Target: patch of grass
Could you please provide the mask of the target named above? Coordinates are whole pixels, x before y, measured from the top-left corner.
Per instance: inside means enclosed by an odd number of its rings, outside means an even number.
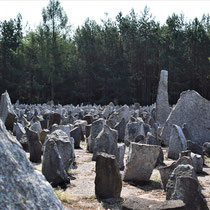
[[[87,198],[87,199],[94,200],[96,200],[96,195],[92,195],[88,197]]]
[[[204,156],[204,163],[207,164],[207,163],[210,164],[210,158],[205,155]]]
[[[61,202],[71,203],[71,201],[62,189],[58,188],[59,189],[54,189],[54,192],[58,198]]]
[[[153,172],[151,176],[150,180],[153,181],[161,183],[161,177],[159,171],[160,170],[153,170]]]

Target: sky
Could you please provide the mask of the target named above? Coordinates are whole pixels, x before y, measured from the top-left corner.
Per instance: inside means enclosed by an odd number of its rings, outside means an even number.
[[[205,12],[205,14],[210,13],[210,0],[200,1],[169,0],[160,1],[158,0],[149,0],[145,1],[141,0],[122,0],[105,0],[107,1],[97,0],[92,1],[86,0],[60,0],[61,4],[65,11],[69,19],[69,23],[73,26],[74,30],[78,26],[83,24],[87,17],[100,23],[100,20],[104,18],[106,12],[112,20],[115,20],[116,15],[121,11],[124,15],[128,14],[131,9],[134,8],[135,12],[139,14],[142,12],[145,6],[149,7],[152,14],[155,18],[155,20],[163,24],[164,24],[168,16],[174,13],[178,14],[183,13],[185,16],[186,20],[191,20],[198,16],[199,20]],[[0,0],[0,21],[7,20],[11,18],[15,18],[19,12],[22,16],[23,20],[23,27],[27,24],[32,28],[38,26],[42,19],[41,13],[44,6],[45,8],[49,2],[49,0]]]

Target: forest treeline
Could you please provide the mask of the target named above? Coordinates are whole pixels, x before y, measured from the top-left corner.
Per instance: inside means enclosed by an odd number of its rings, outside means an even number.
[[[65,104],[92,103],[106,104],[112,101],[119,104],[138,102],[143,105],[155,103],[160,70],[165,69],[169,71],[169,98],[171,104],[175,103],[183,90],[192,89],[197,90],[203,97],[210,98],[210,16],[205,14],[201,20],[197,18],[191,21],[186,21],[183,15],[173,14],[167,18],[166,22],[162,25],[154,19],[146,6],[139,16],[133,9],[128,15],[124,15],[120,12],[113,21],[107,15],[100,24],[92,20],[87,19],[84,24],[73,31],[69,24],[67,16],[58,0],[50,0],[49,4],[42,12],[43,22],[33,30],[23,31],[22,18],[20,14],[16,18],[0,22],[0,93],[7,90],[14,103],[18,98],[21,103],[43,103],[52,99],[57,103]]]

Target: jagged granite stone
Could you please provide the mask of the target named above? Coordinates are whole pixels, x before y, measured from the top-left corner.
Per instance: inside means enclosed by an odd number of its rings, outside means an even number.
[[[1,170],[0,175],[0,209],[14,209],[18,210],[27,209],[41,209],[39,210],[52,209],[59,210],[63,209],[62,205],[58,198],[55,195],[52,188],[41,173],[35,170],[28,159],[25,152],[18,141],[6,131],[6,129],[2,121],[0,119],[0,158],[1,156],[0,167]]]

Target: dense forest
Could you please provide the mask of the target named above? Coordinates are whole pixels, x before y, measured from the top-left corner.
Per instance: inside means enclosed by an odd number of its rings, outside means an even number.
[[[14,103],[18,98],[21,103],[43,103],[49,100],[62,104],[94,103],[106,104],[112,101],[117,104],[127,104],[138,102],[142,105],[155,103],[160,70],[165,69],[169,71],[169,98],[171,104],[176,103],[182,90],[193,89],[197,91],[203,96],[210,100],[210,16],[205,14],[201,20],[195,19],[187,22],[183,15],[171,14],[163,25],[156,21],[146,6],[140,15],[133,10],[127,15],[123,15],[120,11],[113,22],[107,15],[99,25],[93,20],[87,19],[84,24],[73,31],[69,23],[68,18],[59,1],[51,0],[48,5],[42,12],[43,22],[33,30],[23,30],[22,19],[20,14],[14,19],[0,22],[0,94],[7,89]]]

